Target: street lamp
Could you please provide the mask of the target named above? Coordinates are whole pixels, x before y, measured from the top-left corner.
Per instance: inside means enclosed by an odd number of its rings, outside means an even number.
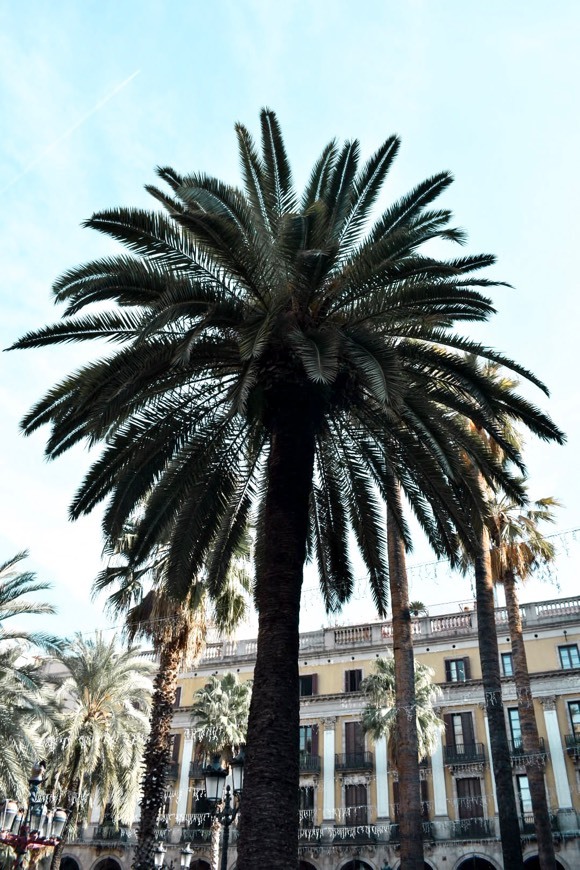
[[[212,815],[224,827],[221,863],[221,870],[227,870],[227,853],[229,842],[229,829],[238,814],[243,784],[244,753],[242,749],[237,756],[229,764],[222,768],[220,756],[216,754],[211,764],[204,768],[204,775],[206,786],[206,797],[213,807]],[[233,793],[236,803],[232,806],[232,791],[229,784],[224,787],[226,778],[232,773]]]
[[[54,847],[60,842],[68,815],[63,808],[51,809],[48,805],[48,795],[40,790],[46,768],[45,762],[41,761],[34,765],[29,782],[29,795],[26,809],[19,808],[17,802],[12,799],[6,799],[0,807],[0,841],[12,847],[16,853],[14,868],[21,868],[24,864],[24,858],[27,852],[47,847]]]
[[[167,866],[165,862],[166,849],[163,842],[158,842],[153,851],[154,861],[154,867],[158,870]],[[191,849],[189,841],[181,851],[180,856],[180,866],[181,870],[189,870],[189,869],[194,851]],[[173,859],[169,865],[170,870],[172,870],[174,864]]]

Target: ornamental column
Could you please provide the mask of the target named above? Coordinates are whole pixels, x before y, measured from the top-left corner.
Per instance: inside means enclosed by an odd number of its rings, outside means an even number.
[[[562,745],[562,736],[559,729],[555,696],[549,696],[539,699],[542,705],[555,784],[558,807],[557,812],[559,829],[563,832],[576,828],[576,815],[573,808],[571,793],[567,774],[566,763]]]
[[[186,815],[189,789],[189,777],[190,763],[193,757],[194,741],[187,730],[184,735],[184,741],[182,758],[178,783],[178,795],[176,813],[177,817]]]
[[[322,720],[323,742],[323,815],[322,824],[323,828],[332,826],[334,829],[335,821],[335,729],[337,717],[327,717]]]
[[[435,839],[447,839],[450,835],[449,816],[447,802],[444,761],[442,732],[439,730],[436,746],[431,757],[432,781],[433,788],[434,808],[433,831]],[[434,712],[441,718],[441,710],[434,707]]]
[[[377,812],[377,825],[385,824],[389,822],[389,802],[387,742],[386,737],[382,736],[375,743],[376,788]]]

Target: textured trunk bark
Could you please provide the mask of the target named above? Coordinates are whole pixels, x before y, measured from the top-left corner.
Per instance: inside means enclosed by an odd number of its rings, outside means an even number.
[[[170,758],[170,735],[181,653],[180,638],[161,649],[159,670],[155,678],[151,717],[151,728],[144,753],[143,761],[145,770],[142,783],[141,814],[132,866],[134,870],[152,870],[154,857],[155,833],[159,813],[163,805],[165,785],[165,770]]]
[[[256,579],[256,600],[259,616],[257,654],[248,729],[237,866],[238,870],[251,870],[266,866],[280,870],[296,870],[298,863],[299,751],[299,685],[298,674],[300,598],[306,549],[309,498],[311,493],[314,457],[314,436],[308,410],[296,398],[277,414],[271,428],[267,494],[258,548]]]
[[[519,711],[526,770],[530,789],[537,839],[539,863],[542,870],[556,870],[556,861],[544,780],[544,763],[541,759],[539,738],[533,703],[530,680],[524,643],[521,619],[514,574],[509,570],[503,578],[507,607]]]
[[[491,751],[495,778],[504,867],[510,870],[523,870],[523,862],[517,806],[515,797],[505,715],[502,698],[496,623],[490,557],[490,543],[488,530],[484,527],[480,531],[480,541],[475,562],[475,576],[479,647],[486,708],[489,726]]]
[[[411,614],[409,608],[408,584],[404,543],[391,513],[387,509],[388,554],[393,634],[393,649],[395,668],[395,684],[397,739],[397,767],[399,778],[399,798],[400,864],[407,870],[424,870],[420,781],[416,714],[415,707],[415,688]]]

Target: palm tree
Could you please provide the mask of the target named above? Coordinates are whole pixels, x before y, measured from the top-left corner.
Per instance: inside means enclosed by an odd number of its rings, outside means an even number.
[[[83,439],[105,445],[71,504],[71,517],[79,517],[107,497],[104,530],[115,539],[141,498],[149,497],[132,558],[137,566],[160,541],[169,542],[168,574],[185,582],[205,565],[209,592],[218,587],[253,510],[257,518],[255,597],[259,613],[258,648],[248,732],[244,819],[239,848],[239,870],[259,865],[263,852],[279,870],[295,867],[298,839],[299,725],[298,626],[304,560],[309,552],[316,557],[326,608],[338,608],[352,594],[353,573],[348,551],[350,529],[366,563],[371,594],[380,615],[386,612],[388,575],[381,498],[388,503],[399,555],[411,544],[399,497],[400,486],[438,553],[455,553],[457,529],[467,541],[474,536],[456,485],[464,473],[460,459],[466,452],[490,483],[498,481],[516,498],[519,491],[509,474],[449,412],[475,419],[503,443],[497,421],[504,402],[462,353],[466,350],[504,363],[538,384],[530,373],[491,350],[454,334],[454,323],[487,320],[494,308],[482,289],[494,284],[478,272],[494,262],[488,255],[441,260],[420,252],[432,238],[462,243],[464,234],[450,225],[451,212],[430,206],[453,180],[446,171],[426,180],[391,206],[368,229],[369,215],[400,145],[397,136],[389,137],[359,170],[359,143],[329,143],[316,163],[302,197],[297,196],[276,115],[263,110],[261,156],[245,126],[237,125],[244,191],[201,174],[183,177],[168,167],[158,171],[170,192],[148,187],[166,213],[123,208],[94,215],[86,224],[121,241],[133,255],[107,258],[70,270],[55,285],[56,300],[67,303],[63,321],[25,336],[14,346],[22,348],[103,337],[124,347],[86,365],[49,391],[22,422],[26,433],[51,423],[46,453],[53,458]],[[546,438],[562,438],[550,420],[521,398],[509,396],[509,412]],[[408,869],[423,868],[421,838],[404,836],[400,856]],[[269,800],[262,789],[280,757],[287,761]],[[512,460],[519,462],[518,452],[505,445]]]
[[[98,633],[93,640],[85,640],[79,634],[65,650],[53,659],[62,669],[63,675],[57,679],[57,698],[61,703],[59,730],[60,737],[49,745],[49,769],[59,770],[58,779],[52,784],[63,806],[70,809],[69,824],[73,829],[83,820],[89,800],[97,795],[103,807],[107,806],[113,822],[131,824],[138,795],[141,760],[148,730],[148,718],[151,696],[150,677],[155,666],[133,650],[118,653],[114,638],[108,642]],[[54,852],[52,870],[58,870],[63,846],[59,845]]]
[[[394,657],[383,657],[375,660],[373,672],[361,682],[361,689],[368,697],[368,702],[363,710],[362,719],[363,728],[375,741],[382,737],[388,737],[392,761],[397,766],[399,739],[397,723],[396,678]],[[434,706],[439,694],[438,688],[432,681],[434,670],[415,660],[415,709],[417,725],[418,742],[417,747],[419,761],[430,756],[436,748],[438,736],[444,728],[444,721],[435,713]]]
[[[13,797],[20,803],[25,803],[28,795],[28,780],[32,763],[43,756],[43,726],[50,728],[51,710],[48,702],[41,690],[42,679],[41,666],[36,662],[22,662],[22,651],[18,648],[0,650],[0,756],[2,760],[0,767],[0,793],[5,797]]]
[[[533,810],[541,870],[555,870],[556,862],[544,779],[542,758],[534,709],[517,592],[517,581],[524,582],[535,569],[552,562],[555,556],[554,544],[541,534],[539,527],[544,522],[553,523],[555,518],[551,509],[560,504],[549,496],[523,508],[506,497],[491,500],[489,518],[491,571],[494,581],[502,584],[505,591],[521,731],[521,739]]]
[[[198,757],[209,761],[209,756],[224,755],[229,760],[239,753],[246,741],[252,686],[252,681],[240,682],[235,674],[229,672],[220,677],[212,675],[207,684],[194,695],[191,718],[192,722],[192,734],[197,743]],[[219,822],[215,821],[212,827],[212,868],[217,868],[219,849]]]
[[[193,662],[203,650],[206,634],[206,595],[203,583],[194,581],[179,600],[172,596],[172,582],[167,573],[167,546],[160,545],[148,563],[139,569],[134,569],[130,562],[131,548],[136,537],[137,525],[127,526],[124,535],[115,542],[108,542],[104,550],[110,562],[94,582],[93,594],[118,586],[108,599],[107,606],[114,614],[125,614],[125,632],[130,643],[139,637],[151,642],[159,664],[154,683],[149,734],[145,748],[141,806],[137,845],[133,857],[133,867],[137,870],[148,870],[152,866],[158,818],[165,799],[166,772],[171,752],[171,731],[179,670]],[[243,566],[243,558],[247,553],[247,541],[242,541],[237,553],[236,563],[232,566],[213,605],[215,621],[223,633],[231,633],[246,614],[245,594],[249,591],[249,576]]]
[[[238,754],[246,742],[248,720],[252,690],[252,681],[240,682],[234,673],[229,672],[221,676],[212,676],[203,688],[198,690],[194,695],[191,716],[192,723],[191,732],[197,743],[197,751],[209,759],[210,755],[222,753],[229,759]]]
[[[62,646],[62,641],[48,633],[27,631],[22,628],[11,629],[5,625],[9,619],[26,615],[55,614],[55,607],[45,602],[32,601],[25,596],[51,588],[50,584],[36,581],[34,573],[20,570],[20,564],[27,556],[28,552],[21,552],[0,565],[0,695],[2,702],[0,709],[0,755],[2,762],[0,773],[0,792],[24,800],[28,792],[28,780],[32,763],[42,755],[42,729],[50,729],[52,712],[50,702],[43,692],[43,671],[38,661],[32,654],[32,647],[36,646],[45,651],[56,651]]]

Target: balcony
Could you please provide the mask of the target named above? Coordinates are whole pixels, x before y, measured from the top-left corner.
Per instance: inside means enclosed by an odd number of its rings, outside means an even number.
[[[165,765],[165,775],[166,779],[172,780],[176,780],[178,776],[179,767],[179,763],[176,761],[172,761]]]
[[[339,771],[352,770],[373,770],[373,753],[364,751],[366,752],[358,752],[335,755],[335,770]]]
[[[519,820],[521,833],[525,835],[535,835],[534,813],[523,813]],[[557,819],[554,814],[550,814],[550,824],[552,832],[558,832]]]
[[[182,828],[180,840],[181,843],[206,843],[211,840],[211,836],[212,832],[210,828],[195,827],[197,828]]]
[[[508,741],[509,745],[510,755],[513,761],[525,757],[526,755],[523,744],[523,739],[520,737],[516,739]],[[540,754],[545,757],[546,755],[544,739],[540,737],[539,740],[540,750]]]
[[[389,842],[396,844],[400,842],[400,827],[398,823],[390,825]],[[432,823],[429,821],[422,821],[422,838],[425,840],[433,839]]]
[[[376,829],[374,825],[368,825],[362,821],[360,825],[337,825],[334,829],[334,844],[347,844],[351,843],[364,844],[368,844],[375,843],[377,839]]]
[[[475,818],[462,819],[452,822],[451,833],[453,839],[463,840],[489,838],[495,837],[495,829],[493,819],[486,819],[477,817]]]
[[[93,833],[93,840],[102,841],[121,843],[128,843],[131,837],[132,832],[130,828],[120,828],[115,825],[105,824],[96,826]]]
[[[300,755],[299,768],[301,773],[320,773],[321,765],[321,761],[320,756],[305,752],[301,752]]]
[[[569,756],[575,759],[580,759],[580,734],[565,734],[565,740],[566,750]]]
[[[444,760],[446,765],[454,765],[481,764],[485,763],[485,753],[483,743],[474,743],[472,744],[466,744],[462,746],[444,746]]]

